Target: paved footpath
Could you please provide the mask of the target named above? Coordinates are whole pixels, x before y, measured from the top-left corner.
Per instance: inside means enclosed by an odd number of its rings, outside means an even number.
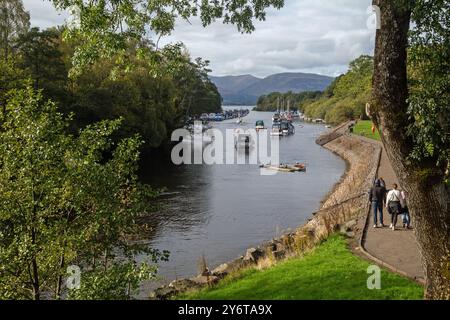
[[[388,228],[391,220],[386,208],[383,209],[383,218],[386,228],[373,228],[373,214],[370,212],[368,231],[367,232],[364,247],[371,255],[416,279],[424,279],[424,274],[419,250],[415,235],[413,230],[407,230],[402,228],[402,220],[400,215],[397,224],[397,229],[394,231]],[[383,147],[380,164],[378,171],[378,177],[382,177],[385,181],[388,189],[391,189],[394,183],[399,184],[398,180]],[[362,137],[360,138],[371,143],[376,143],[382,146],[381,142]],[[414,227],[414,219],[411,226]]]

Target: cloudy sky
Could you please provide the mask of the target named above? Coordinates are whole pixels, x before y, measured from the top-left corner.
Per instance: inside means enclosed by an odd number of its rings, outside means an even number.
[[[368,0],[285,0],[285,7],[280,10],[269,10],[266,21],[256,23],[256,31],[251,34],[240,34],[235,27],[217,22],[203,29],[198,20],[191,20],[190,23],[180,21],[172,35],[161,40],[161,44],[177,41],[181,41],[185,43],[193,57],[201,57],[211,61],[212,75],[227,75],[250,74],[261,77],[280,72],[310,72],[333,76],[336,76],[346,71],[348,63],[362,54],[373,54],[374,46],[374,31],[366,27],[369,16],[367,9],[372,1]],[[26,9],[30,11],[32,25],[43,28],[64,23],[67,14],[56,12],[47,0],[23,0]]]

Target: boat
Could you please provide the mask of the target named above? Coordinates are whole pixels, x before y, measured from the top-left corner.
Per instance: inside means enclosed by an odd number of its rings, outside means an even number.
[[[240,116],[236,122],[236,124],[242,124],[243,121],[241,117]]]
[[[264,130],[265,128],[265,126],[264,121],[260,120],[258,120],[255,125],[255,129],[258,131],[260,130]]]
[[[295,134],[295,128],[293,124],[291,123],[293,122],[288,122],[288,134],[291,135]]]
[[[288,122],[286,121],[282,121],[281,123],[281,127],[282,135],[285,136],[289,135],[289,129]]]
[[[201,141],[203,146],[212,143],[214,139],[208,132],[209,129],[212,129],[212,126],[206,121],[188,121],[185,127],[189,132],[189,134],[183,137],[183,143],[194,143],[194,141]]]
[[[225,120],[225,116],[223,114],[219,113],[218,113],[214,115],[213,120],[213,121],[220,122]]]
[[[286,115],[286,119],[291,122],[293,121],[293,117],[291,113],[289,113]]]
[[[280,113],[276,112],[278,113],[275,113],[272,117],[272,122],[274,123],[279,122],[281,117]]]
[[[283,136],[287,136],[295,134],[295,128],[293,124],[290,121],[284,120],[280,122],[281,131]]]
[[[296,168],[300,170],[298,171],[302,171],[305,172],[306,170],[306,165],[302,163],[297,163],[293,165]]]
[[[281,164],[279,165],[273,165],[269,164],[265,165],[261,165],[260,168],[261,168],[278,171],[283,172],[292,172],[290,173],[297,172],[305,172],[306,170],[306,166],[303,164],[298,163],[294,165]]]
[[[283,132],[281,127],[281,123],[279,122],[274,122],[273,126],[272,124],[272,129],[270,133],[271,136],[282,136],[283,134]]]

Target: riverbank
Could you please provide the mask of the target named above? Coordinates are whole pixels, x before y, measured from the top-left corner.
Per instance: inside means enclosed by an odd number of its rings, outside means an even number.
[[[161,281],[144,282],[140,288],[139,298],[145,299],[151,291],[176,279],[198,276],[198,264],[200,259],[205,258],[210,269],[244,254],[249,247],[258,246],[268,240],[293,230],[307,222],[313,212],[319,209],[320,201],[341,177],[346,169],[345,161],[341,158],[316,144],[315,139],[326,130],[325,126],[305,123],[297,123],[296,134],[279,140],[280,163],[307,163],[307,172],[295,174],[277,174],[273,176],[263,176],[258,165],[174,165],[170,159],[143,163],[148,172],[141,181],[155,188],[164,187],[168,194],[159,203],[161,205],[157,212],[151,214],[146,221],[152,228],[146,239],[150,248],[170,251],[169,261],[158,263],[158,275]],[[225,136],[227,130],[233,130],[238,127],[245,130],[254,129],[256,121],[261,120],[270,125],[274,113],[258,112],[251,112],[240,126],[232,120],[214,124],[214,128],[220,130]],[[259,148],[255,148],[249,151],[249,157],[258,156]],[[223,156],[225,160],[229,151],[234,152],[225,148]]]
[[[228,263],[223,264],[213,270],[206,270],[200,275],[193,278],[176,280],[152,293],[152,298],[165,299],[179,293],[207,286],[214,285],[222,279],[243,269],[269,263],[302,254],[310,250],[337,231],[344,233],[348,236],[353,237],[360,231],[358,227],[360,218],[365,218],[367,206],[367,198],[365,192],[369,187],[375,177],[380,155],[379,148],[354,137],[344,134],[348,124],[344,124],[328,132],[316,140],[318,144],[340,156],[348,162],[347,171],[322,203],[320,210],[314,213],[308,222],[293,232],[267,242],[257,247],[248,249],[244,255]]]
[[[197,300],[210,299],[326,299],[390,299],[422,299],[424,290],[422,284],[420,261],[413,232],[395,232],[370,228],[369,202],[365,201],[360,208],[362,213],[352,222],[347,222],[345,226],[351,226],[351,229],[341,228],[340,232],[349,235],[347,239],[337,235],[331,235],[324,241],[309,250],[282,261],[265,264],[259,263],[251,268],[244,269],[227,277],[216,286],[180,295],[176,298]],[[336,201],[345,194],[368,186],[364,185],[381,174],[390,183],[396,178],[380,142],[346,134],[344,125],[342,130],[337,129],[317,141],[328,149],[341,155],[345,154],[351,168],[335,187],[324,202],[322,209],[342,207],[343,202]],[[380,290],[369,290],[366,285],[368,268],[374,262],[381,267],[382,284]],[[367,143],[373,146],[374,156],[378,157],[373,168],[373,163],[368,162],[366,167],[357,165],[367,160],[369,153],[362,157],[362,151],[371,151]],[[320,225],[333,224],[337,214],[328,215],[329,220],[316,221]],[[361,178],[365,171],[370,173],[369,179]],[[373,256],[374,252],[380,258]]]
[[[371,264],[352,253],[349,249],[345,237],[341,235],[332,235],[325,241],[306,254],[288,259],[268,268],[250,268],[228,277],[214,287],[180,295],[176,299],[191,300],[330,300],[355,300],[359,299],[374,300],[417,300],[423,298],[423,288],[415,282],[385,270],[381,270],[382,285],[380,290],[369,290],[367,286],[367,271]]]

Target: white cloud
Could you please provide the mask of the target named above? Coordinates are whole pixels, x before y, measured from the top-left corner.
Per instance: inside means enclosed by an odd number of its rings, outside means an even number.
[[[65,20],[69,15],[65,12],[57,11],[49,0],[22,0],[24,5],[25,9],[30,12],[31,16],[31,27],[39,27],[43,29],[64,24]]]
[[[345,71],[349,62],[362,54],[372,54],[374,46],[374,31],[367,28],[368,15],[366,11],[372,0],[285,0],[285,7],[280,10],[269,9],[265,22],[256,22],[256,31],[251,34],[240,34],[234,26],[223,24],[219,21],[203,29],[198,19],[191,19],[191,24],[183,21],[179,21],[172,35],[161,39],[160,44],[178,41],[184,42],[193,57],[202,57],[210,61],[213,75],[244,74],[248,73],[258,76],[265,76],[273,73],[295,71],[312,72],[335,76]],[[31,11],[32,24],[42,27],[47,27],[63,23],[68,14],[58,14],[48,1],[36,0],[24,0],[25,7]]]

